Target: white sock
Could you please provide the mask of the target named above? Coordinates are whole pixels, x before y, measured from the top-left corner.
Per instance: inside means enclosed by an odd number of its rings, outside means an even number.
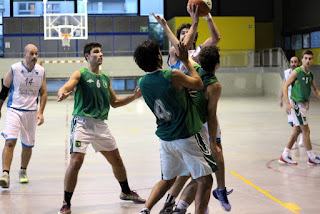
[[[186,202],[182,200],[179,200],[178,205],[177,203],[177,208],[181,210],[185,210],[191,205]]]
[[[311,150],[307,151],[307,153],[308,157],[312,160],[314,160],[316,157],[315,153]]]
[[[282,157],[288,157],[290,153],[291,150],[286,147],[285,148],[282,155],[284,156]]]

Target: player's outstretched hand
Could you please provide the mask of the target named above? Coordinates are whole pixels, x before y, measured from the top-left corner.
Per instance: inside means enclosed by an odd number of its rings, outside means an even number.
[[[57,102],[60,102],[68,97],[72,92],[71,90],[70,92],[64,93],[58,93],[58,98]]]
[[[178,47],[178,53],[175,53],[176,57],[183,62],[183,61],[187,61],[188,59],[188,52],[186,47],[184,43],[183,42],[179,42]]]
[[[193,2],[190,6],[190,4],[187,4],[187,10],[190,15],[191,19],[192,17],[193,22],[199,22],[198,7],[198,5],[195,5]]]
[[[135,99],[140,98],[142,95],[142,93],[139,87],[136,87],[134,91],[134,95]]]
[[[166,20],[162,17],[158,15],[155,15],[155,13],[153,11],[152,14],[157,21],[161,26],[165,26],[167,24]]]
[[[286,112],[289,116],[291,113],[292,105],[290,104],[286,106]]]
[[[38,124],[37,125],[39,126],[43,124],[44,123],[44,119],[43,114],[42,114],[38,112],[37,114],[37,118]]]

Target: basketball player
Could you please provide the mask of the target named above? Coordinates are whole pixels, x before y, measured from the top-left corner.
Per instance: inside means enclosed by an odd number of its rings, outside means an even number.
[[[84,45],[84,56],[88,63],[88,67],[74,72],[67,83],[58,90],[58,102],[66,99],[74,88],[76,88],[74,99],[74,105],[73,118],[71,124],[71,134],[70,138],[71,150],[71,160],[65,175],[64,186],[64,198],[63,205],[59,213],[62,214],[71,213],[71,199],[77,182],[78,174],[85,157],[87,147],[90,143],[96,152],[100,152],[112,166],[113,172],[121,187],[120,199],[125,200],[131,200],[136,203],[145,203],[145,200],[140,197],[136,192],[131,191],[128,184],[126,170],[118,150],[116,142],[109,130],[108,125],[103,121],[108,119],[110,105],[115,108],[128,104],[141,96],[140,90],[136,88],[133,94],[124,98],[117,98],[111,84],[109,76],[99,71],[99,66],[102,64],[103,56],[100,43],[92,42]]]
[[[0,95],[0,111],[10,89],[9,99],[7,104],[5,129],[2,133],[5,139],[5,144],[2,155],[2,161],[3,173],[0,179],[0,186],[3,188],[9,188],[10,184],[10,178],[9,173],[13,157],[13,153],[19,133],[20,135],[22,147],[21,160],[21,167],[19,171],[19,183],[28,183],[29,181],[26,171],[32,154],[32,149],[35,143],[35,134],[36,126],[42,125],[44,121],[43,113],[44,111],[47,99],[47,94],[45,74],[44,68],[37,63],[38,55],[38,50],[36,46],[32,44],[27,44],[24,49],[24,61],[13,64],[3,79],[3,86]],[[40,107],[38,111],[38,99],[40,93]]]
[[[289,76],[292,72],[293,70],[299,66],[299,61],[298,57],[294,56],[290,58],[290,68],[284,71],[284,83],[285,83]],[[292,87],[291,84],[288,88],[288,94],[290,101],[291,105],[293,105],[293,102],[290,97],[291,95],[291,89]],[[280,99],[280,106],[282,109],[283,105],[283,90],[281,90]],[[288,122],[293,128],[293,121],[291,113],[289,116],[288,114]],[[303,139],[303,137],[301,132],[300,137],[299,145],[301,148],[303,145],[304,147],[302,137]],[[296,144],[295,142],[292,148],[293,149],[299,148],[298,147],[297,142]]]
[[[187,9],[193,21],[192,25],[189,24],[180,26],[177,32],[177,39],[174,35],[168,26],[165,19],[159,16],[157,16],[153,13],[154,17],[163,28],[172,44],[169,54],[168,59],[168,64],[172,70],[174,68],[185,71],[183,64],[179,60],[175,58],[176,47],[179,42],[179,40],[188,43],[192,42],[191,48],[195,48],[196,41],[197,35],[197,28],[199,19],[197,10],[199,9],[193,3],[190,7],[188,3]],[[214,197],[219,200],[221,205],[224,210],[229,211],[231,210],[231,206],[228,200],[227,195],[233,192],[231,191],[227,192],[225,186],[225,182],[224,159],[221,150],[221,158],[217,160],[218,168],[216,175],[218,186],[213,192]],[[220,34],[212,18],[210,13],[204,18],[206,18],[209,28],[211,35],[203,44],[199,46],[194,50],[189,50],[189,55],[193,64],[197,64],[193,60],[197,61],[197,57],[202,48],[215,45],[220,41]],[[172,213],[175,203],[175,199],[183,187],[185,183],[189,178],[189,176],[181,176],[183,177],[178,177],[175,183],[169,191],[165,204],[163,208],[160,213],[166,214],[168,213]],[[219,123],[218,122],[216,140],[216,141],[222,151],[221,138],[221,132]],[[182,200],[180,200],[177,206],[185,209],[190,205]]]
[[[320,165],[320,158],[316,156],[312,149],[310,138],[310,130],[308,125],[307,114],[309,99],[311,91],[312,90],[316,96],[320,98],[320,92],[316,86],[313,72],[309,70],[314,60],[314,56],[313,51],[307,50],[302,53],[302,66],[299,67],[292,71],[288,79],[285,83],[283,87],[283,91],[287,106],[286,107],[286,111],[288,115],[291,114],[293,118],[293,123],[294,125],[293,132],[288,141],[287,146],[284,150],[280,158],[279,162],[289,165],[297,165],[297,162],[292,160],[290,156],[290,151],[300,132],[302,131],[303,137],[303,142],[305,146],[307,152],[308,158],[307,165]],[[288,87],[292,84],[291,97],[293,104],[291,104],[288,94]]]
[[[188,59],[188,55],[187,50],[183,43],[179,43],[176,54],[190,74],[189,77],[177,69],[169,70],[162,70],[162,56],[158,44],[151,40],[147,40],[137,47],[134,53],[134,58],[139,67],[147,73],[139,81],[139,87],[147,104],[157,119],[157,129],[156,133],[160,141],[160,152],[162,180],[157,183],[153,189],[143,209],[140,213],[149,214],[151,209],[157,201],[159,201],[175,181],[176,176],[184,175],[189,172],[198,186],[195,198],[195,214],[204,214],[209,200],[212,183],[212,178],[211,173],[216,170],[216,165],[212,157],[209,144],[205,138],[205,131],[195,107],[190,98],[187,88],[195,90],[199,90],[203,88],[203,84],[199,76]]]

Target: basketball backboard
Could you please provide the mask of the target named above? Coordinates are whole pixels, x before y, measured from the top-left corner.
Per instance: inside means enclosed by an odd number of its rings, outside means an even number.
[[[63,40],[68,39],[66,40],[77,39],[88,39],[88,23],[87,4],[87,0],[82,0],[84,11],[83,13],[53,13],[50,9],[51,5],[49,0],[43,0],[44,10],[44,40]],[[79,0],[77,4],[81,3]],[[66,42],[61,44],[67,44]]]

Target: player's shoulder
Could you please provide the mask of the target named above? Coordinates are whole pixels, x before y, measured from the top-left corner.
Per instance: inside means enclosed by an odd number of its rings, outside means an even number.
[[[23,66],[22,61],[18,62],[17,62],[11,65],[11,69],[15,69],[20,68]]]

